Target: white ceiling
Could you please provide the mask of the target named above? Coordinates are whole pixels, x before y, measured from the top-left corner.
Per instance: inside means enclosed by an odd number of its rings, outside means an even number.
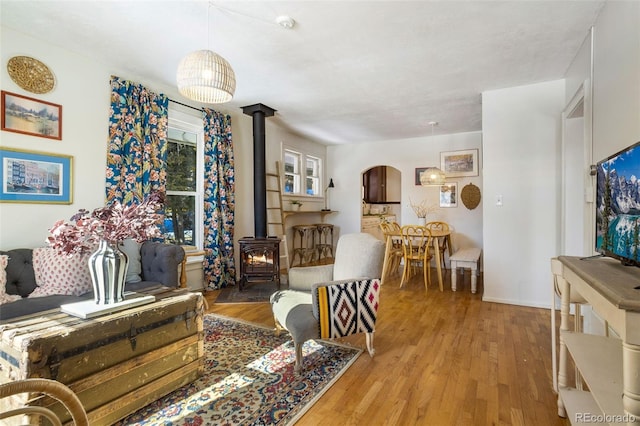
[[[209,9],[207,1],[1,1],[1,25],[41,38],[104,63],[125,79],[139,78],[174,88],[176,68],[181,58],[192,50],[210,48],[229,60],[236,73],[237,89],[233,101],[221,107],[227,111],[259,102],[278,110],[274,119],[296,132],[324,143],[335,144],[409,138],[431,135],[430,121],[439,121],[435,135],[481,130],[481,92],[562,78],[605,2],[595,1],[213,1]],[[297,21],[293,30],[285,30],[274,21],[280,15],[288,15]],[[168,96],[191,105],[198,105],[178,95],[176,91]]]

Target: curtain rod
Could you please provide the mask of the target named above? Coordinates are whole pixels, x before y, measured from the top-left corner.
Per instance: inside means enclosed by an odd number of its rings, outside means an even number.
[[[193,109],[197,111],[201,111],[204,109],[202,108],[197,108],[183,103],[169,98],[169,102],[172,102],[180,105],[186,107]]]

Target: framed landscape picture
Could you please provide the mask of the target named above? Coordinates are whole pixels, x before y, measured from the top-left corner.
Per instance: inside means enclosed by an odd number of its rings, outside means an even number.
[[[447,183],[440,186],[439,197],[439,206],[447,208],[452,207],[457,207],[458,192],[457,191],[457,183]]]
[[[62,140],[62,107],[63,106],[1,90],[1,129],[6,131],[59,140]]]
[[[478,149],[472,149],[466,150],[445,152],[441,152],[441,170],[443,170],[447,177],[459,177],[478,176]]]
[[[0,151],[0,174],[1,178],[0,195],[0,202],[33,203],[62,204],[72,204],[72,176],[73,158],[69,156],[49,153],[3,148]]]

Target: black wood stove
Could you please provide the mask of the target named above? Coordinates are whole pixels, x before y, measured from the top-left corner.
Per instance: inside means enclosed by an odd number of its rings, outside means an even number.
[[[252,282],[264,282],[271,281],[280,286],[279,247],[281,239],[275,237],[267,236],[267,202],[265,152],[265,117],[274,116],[275,110],[261,103],[243,107],[243,113],[253,116],[254,168],[254,227],[255,237],[246,237],[239,240],[240,252],[240,275],[239,290],[242,291],[246,284]]]
[[[276,237],[260,238],[246,237],[239,240],[240,250],[240,278],[239,289],[241,292],[247,283],[270,281],[276,283],[279,289],[280,283],[279,251],[280,239]]]

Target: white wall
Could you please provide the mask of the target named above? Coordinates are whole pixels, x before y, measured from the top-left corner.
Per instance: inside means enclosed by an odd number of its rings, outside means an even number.
[[[640,1],[617,1],[606,3],[596,22],[594,30],[594,107],[593,135],[594,149],[594,161],[598,161],[640,140]]]
[[[557,240],[559,208],[556,195],[558,178],[557,163],[560,138],[561,114],[564,104],[564,80],[560,80],[519,87],[483,92],[483,152],[484,168],[483,179],[484,193],[483,216],[484,256],[484,291],[483,300],[534,306],[550,306],[550,274],[549,259],[557,254]],[[502,206],[497,205],[497,197],[502,197]]]
[[[43,41],[30,38],[2,26],[0,46],[2,64],[14,55],[30,55],[42,61],[52,69],[58,79],[54,91],[44,95],[33,95],[20,88],[9,78],[5,67],[0,74],[0,86],[4,90],[63,105],[63,136],[61,141],[46,139],[2,131],[0,137],[0,146],[72,155],[74,159],[73,199],[72,205],[38,205],[18,203],[0,203],[0,251],[16,248],[44,246],[49,229],[58,219],[67,219],[82,207],[91,210],[104,204],[104,187],[108,130],[109,81],[112,74],[144,85],[154,91],[166,94],[170,98],[198,107],[180,96],[175,87],[170,87],[147,81],[125,70],[117,70]],[[241,237],[254,235],[253,188],[253,142],[252,117],[243,114],[241,109],[231,109],[217,105],[214,109],[231,115],[236,176],[236,204],[235,231],[236,241]],[[296,135],[278,125],[277,117],[266,118],[266,165],[269,172],[275,172],[275,161],[281,159],[281,143],[286,142],[303,148],[308,152],[325,154],[324,146]],[[199,112],[170,103],[170,108],[200,116]],[[322,201],[305,203],[305,208],[322,209]],[[277,110],[279,105],[267,105]]]
[[[399,220],[401,224],[417,223],[417,217],[411,208],[409,199],[417,204],[426,198],[430,204],[438,204],[438,187],[424,187],[415,185],[415,168],[434,166],[440,166],[440,152],[475,148],[479,150],[479,176],[447,179],[448,182],[457,182],[459,194],[465,185],[471,182],[482,190],[482,136],[480,132],[465,133],[409,139],[384,141],[334,146],[327,146],[328,172],[336,184],[331,194],[331,206],[339,212],[327,220],[335,224],[340,233],[360,232],[362,172],[374,166],[381,165],[391,166],[401,171],[401,202]],[[459,199],[457,208],[440,208],[428,220],[444,220],[454,227],[453,245],[456,249],[464,247],[483,247],[482,224],[482,200],[480,205],[473,210],[468,210]]]
[[[69,155],[73,156],[73,204],[69,205],[6,203],[0,204],[0,248],[4,250],[21,247],[33,247],[45,245],[47,230],[56,220],[67,219],[80,208],[91,209],[103,204],[108,122],[109,94],[109,70],[101,65],[41,41],[25,37],[20,34],[2,27],[1,38],[1,61],[4,65],[12,57],[18,55],[31,55],[47,64],[56,76],[56,86],[52,92],[40,95],[33,94],[22,89],[12,81],[3,66],[0,75],[0,86],[7,91],[62,105],[62,140],[58,141],[4,131],[0,132],[1,146]]]
[[[593,102],[593,139],[592,164],[640,140],[640,3],[633,1],[606,2],[594,26],[593,45]],[[589,36],[567,73],[568,81],[578,82],[591,76],[592,40]],[[603,334],[603,321],[587,306],[582,312],[585,316],[584,328],[588,333]],[[590,218],[593,223],[595,205],[591,204]],[[567,89],[568,101],[572,93]],[[588,118],[589,111],[585,111],[585,118]]]
[[[561,157],[559,165],[562,171],[558,191],[559,202],[563,204],[561,222],[562,226],[559,244],[559,253],[569,255],[586,256],[594,253],[595,227],[595,218],[593,200],[595,193],[595,177],[590,175],[590,165],[594,164],[592,134],[593,86],[591,51],[592,47],[592,31],[589,31],[565,74],[565,103]],[[583,113],[574,113],[576,100],[582,99],[582,107],[577,109]]]
[[[58,219],[67,219],[82,207],[91,210],[104,204],[104,187],[108,130],[108,118],[110,87],[109,82],[111,74],[145,85],[151,90],[165,94],[173,99],[197,106],[181,97],[176,88],[159,85],[154,82],[145,81],[129,71],[113,69],[107,64],[102,64],[41,40],[31,38],[2,26],[0,43],[1,61],[5,64],[14,55],[30,55],[47,64],[56,75],[57,83],[53,91],[43,95],[34,95],[22,89],[12,81],[3,66],[0,76],[0,86],[4,90],[62,105],[62,140],[58,141],[4,131],[0,132],[0,146],[72,155],[74,160],[73,201],[71,205],[0,203],[0,249],[5,250],[22,247],[44,246],[48,230]],[[223,106],[213,108],[231,115],[236,176],[236,237],[251,236],[254,232],[253,203],[253,150],[252,117],[243,114],[240,109],[227,109]],[[266,144],[267,170],[274,171],[275,160],[280,158],[282,140],[298,143],[315,152],[324,152],[324,146],[307,141],[274,124],[275,117],[266,119]],[[179,110],[199,115],[199,112],[177,106]],[[268,105],[276,110],[278,105]]]
[[[590,87],[591,84],[591,30],[584,34],[586,35],[580,48],[576,54],[570,65],[565,73],[565,105],[570,102],[580,87],[587,80]]]

